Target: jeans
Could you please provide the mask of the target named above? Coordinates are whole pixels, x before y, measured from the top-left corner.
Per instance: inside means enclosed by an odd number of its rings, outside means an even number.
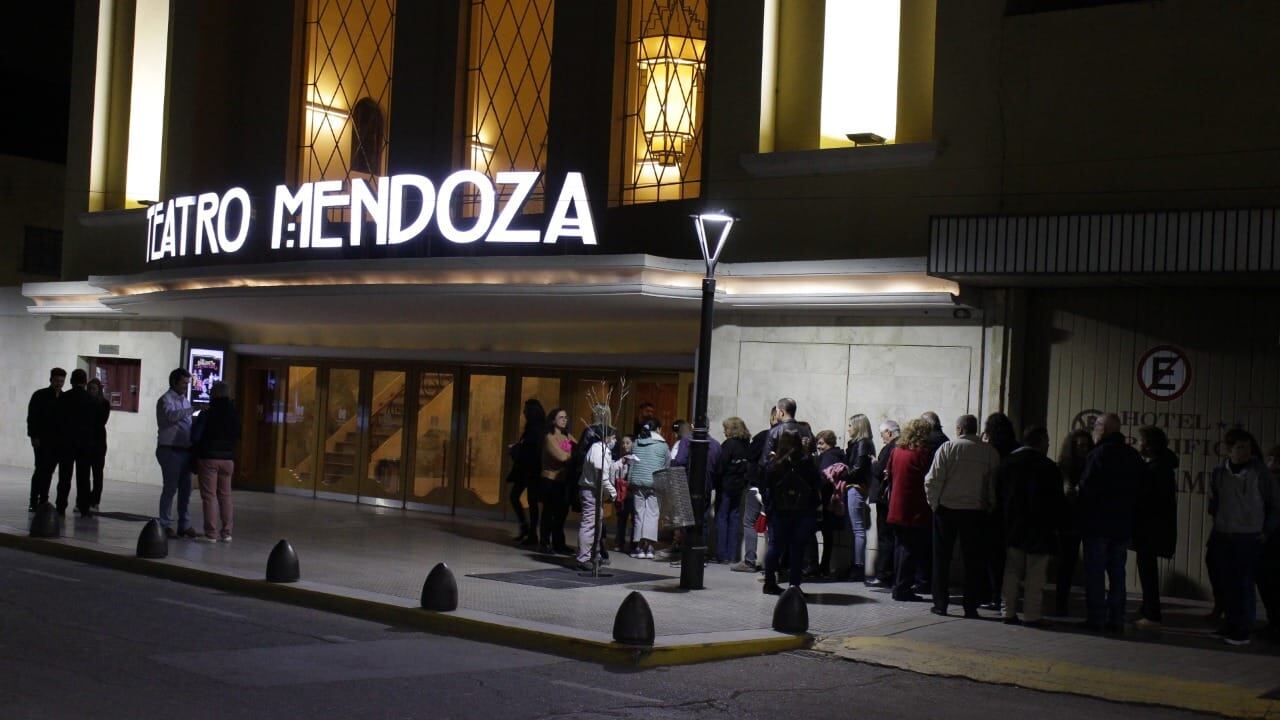
[[[944,613],[949,605],[950,571],[956,542],[960,542],[963,566],[963,607],[966,615],[976,614],[978,605],[987,588],[987,547],[986,524],[989,520],[986,513],[980,510],[958,510],[940,506],[934,516],[933,555],[933,606]]]
[[[849,486],[846,494],[848,522],[853,534],[852,549],[852,563],[855,575],[865,574],[865,568],[867,529],[867,506],[865,498],[856,486]]]
[[[931,553],[930,542],[930,529],[926,527],[909,527],[900,525],[893,528],[895,540],[895,559],[896,575],[893,588],[893,598],[900,599],[913,595],[918,576],[927,564]]]
[[[808,543],[813,541],[816,530],[816,516],[808,511],[797,514],[777,514],[769,516],[768,545],[765,561],[765,578],[767,583],[774,580],[782,554],[786,553],[789,560],[789,583],[793,586],[800,586],[803,580],[804,556]]]
[[[202,503],[202,508],[205,536],[209,538],[228,538],[232,536],[234,507],[231,492],[231,482],[234,471],[234,461],[227,459],[202,459],[197,461],[199,486]]]
[[[1224,612],[1225,620],[1224,628],[1229,638],[1247,638],[1256,618],[1255,576],[1262,547],[1256,533],[1225,533],[1213,532],[1209,542],[1209,551],[1215,558],[1214,566],[1218,575],[1218,586],[1223,594],[1219,602]]]
[[[1087,621],[1094,626],[1105,624],[1114,626],[1123,625],[1126,598],[1125,573],[1129,540],[1094,537],[1083,537]],[[1104,576],[1107,586],[1104,596]]]
[[[68,506],[72,476],[74,472],[76,491],[76,507],[83,512],[89,510],[92,505],[91,472],[93,452],[84,450],[67,451],[60,460],[56,499],[56,508],[61,512]]]
[[[157,447],[156,456],[162,472],[163,484],[159,507],[159,522],[166,530],[172,527],[173,521],[171,513],[175,494],[177,498],[178,532],[183,531],[190,527],[189,503],[191,494],[190,451],[166,447]]]
[[[1140,609],[1140,616],[1151,621],[1158,622],[1162,621],[1158,566],[1156,553],[1146,551],[1138,551],[1136,557],[1137,570],[1142,592],[1142,603]]]
[[[722,562],[735,562],[741,544],[742,528],[742,493],[720,492],[715,520],[717,533],[716,542],[716,555]]]
[[[743,562],[753,565],[757,565],[758,534],[755,528],[757,520],[762,511],[762,498],[758,488],[748,488],[745,493],[742,508],[742,523],[744,543]]]
[[[33,448],[34,458],[34,466],[31,479],[30,498],[29,505],[34,507],[48,501],[50,488],[54,472],[58,469],[61,457],[51,440],[42,440],[39,448]]]
[[[1039,622],[1042,618],[1043,594],[1051,555],[1027,553],[1021,549],[1010,547],[1006,550],[1002,588],[1004,606],[1003,617],[1007,619],[1016,618],[1019,583],[1024,584],[1023,618],[1029,622]]]

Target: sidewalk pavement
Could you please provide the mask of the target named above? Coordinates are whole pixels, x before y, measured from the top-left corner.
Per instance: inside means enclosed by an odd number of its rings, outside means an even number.
[[[109,480],[104,493],[101,516],[84,520],[68,512],[59,541],[26,540],[29,469],[0,466],[0,542],[202,584],[217,576],[226,588],[444,632],[490,627],[489,640],[610,661],[620,657],[610,639],[615,614],[625,595],[639,590],[652,609],[658,638],[648,664],[688,662],[800,648],[809,640],[770,631],[775,598],[761,594],[760,576],[711,565],[706,569],[705,590],[689,592],[678,589],[679,567],[612,554],[611,570],[647,574],[610,585],[582,586],[569,558],[547,558],[513,546],[511,524],[263,493],[237,492],[234,542],[229,545],[171,541],[168,560],[143,561],[132,558],[142,521],[156,512],[159,487]],[[1229,648],[1211,636],[1203,602],[1168,600],[1165,630],[1103,637],[1077,631],[1075,622],[1060,619],[1050,631],[1004,626],[988,614],[985,622],[933,617],[925,604],[892,602],[887,593],[854,582],[806,584],[810,632],[819,638],[818,649],[850,659],[916,671],[1133,702],[1173,706],[1237,717],[1280,717],[1280,647],[1257,641],[1248,648]],[[425,575],[442,560],[454,571],[459,587],[459,612],[433,615],[417,609]],[[274,587],[262,581],[269,549],[281,538],[288,539],[298,553],[304,583]],[[515,573],[531,585],[475,576]],[[200,497],[194,492],[190,509],[197,529],[201,526]],[[457,616],[450,626],[443,616]]]

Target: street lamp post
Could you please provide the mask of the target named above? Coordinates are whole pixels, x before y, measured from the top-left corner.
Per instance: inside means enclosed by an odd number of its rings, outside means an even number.
[[[680,588],[690,590],[703,588],[704,564],[706,553],[704,520],[706,511],[708,466],[709,432],[707,415],[709,374],[715,291],[715,271],[717,263],[735,219],[723,213],[704,213],[693,217],[701,253],[705,263],[706,273],[702,281],[700,337],[698,351],[694,406],[694,424],[691,442],[688,479],[695,520],[695,524],[687,533],[682,550]],[[714,244],[708,240],[708,229],[716,234]]]

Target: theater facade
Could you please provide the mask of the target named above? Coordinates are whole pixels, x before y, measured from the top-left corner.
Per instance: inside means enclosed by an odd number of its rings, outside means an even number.
[[[628,385],[623,427],[647,401],[666,423],[689,415],[694,383],[707,382],[713,427],[734,414],[759,430],[778,396],[796,397],[803,418],[842,437],[849,414],[902,421],[933,409],[945,419],[1004,411],[1019,425],[1046,424],[1056,439],[1103,411],[1120,411],[1132,435],[1142,423],[1166,426],[1181,458],[1179,557],[1161,567],[1173,593],[1204,592],[1205,483],[1222,429],[1245,424],[1266,444],[1280,441],[1280,271],[1277,97],[1245,90],[1275,64],[1275,9],[1259,4],[1249,24],[1191,4],[1115,3],[1038,13],[1031,3],[984,0],[961,7],[929,0],[876,1],[854,14],[843,3],[769,0],[464,0],[424,3],[389,0],[192,3],[103,0],[78,4],[62,279],[10,290],[3,302],[8,395],[24,398],[51,365],[83,366],[106,380],[113,405],[107,476],[156,483],[152,406],[173,366],[190,367],[200,383],[231,381],[245,428],[235,482],[239,488],[463,515],[509,518],[503,481],[524,398],[566,408],[580,429],[591,395]],[[720,263],[710,376],[694,378],[702,265],[690,216],[711,209],[737,217]],[[1247,112],[1185,112],[1200,89],[1170,79],[1187,74],[1244,78],[1207,96]],[[8,463],[30,462],[20,434],[6,431],[0,450]],[[1203,40],[1171,56],[1153,25]],[[1191,136],[1215,138],[1212,150],[1186,149]],[[1087,32],[1090,55],[1069,50]]]

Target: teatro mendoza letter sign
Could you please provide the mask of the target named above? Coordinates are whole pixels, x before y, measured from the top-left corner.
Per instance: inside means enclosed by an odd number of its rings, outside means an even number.
[[[401,245],[423,234],[433,218],[445,240],[464,245],[483,239],[485,243],[554,244],[562,238],[579,238],[584,246],[598,244],[581,173],[569,171],[547,223],[545,232],[510,227],[540,176],[538,172],[497,172],[496,182],[510,197],[500,209],[494,181],[483,173],[465,169],[447,176],[437,189],[430,179],[412,173],[379,178],[375,190],[364,179],[352,178],[348,193],[342,180],[307,182],[293,192],[285,185],[276,186],[271,217],[270,248],[337,248],[361,245],[367,220],[373,223],[373,245]],[[248,191],[237,187],[220,194],[212,192],[174,198],[149,206],[146,214],[148,233],[147,260],[236,253],[247,243],[254,210]],[[473,217],[457,219],[455,197],[461,192],[469,192],[474,209]],[[331,221],[330,209],[346,211],[340,224]]]

